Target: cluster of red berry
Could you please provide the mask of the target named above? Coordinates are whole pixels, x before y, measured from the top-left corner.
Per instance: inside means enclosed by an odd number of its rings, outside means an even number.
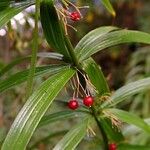
[[[86,96],[83,100],[83,104],[88,107],[91,107],[94,101],[92,96]],[[77,100],[75,99],[71,99],[68,103],[68,107],[73,110],[77,109],[79,106],[79,104]]]
[[[109,150],[117,150],[117,145],[114,143],[110,143],[109,146]]]
[[[75,21],[79,21],[81,18],[81,16],[79,12],[77,11],[75,11],[69,14],[71,20]]]

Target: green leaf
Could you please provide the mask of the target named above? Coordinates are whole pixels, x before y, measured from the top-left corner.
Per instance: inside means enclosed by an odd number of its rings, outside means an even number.
[[[12,87],[14,87],[14,86],[26,81],[28,77],[29,69],[22,71],[17,73],[13,75],[12,75],[6,79],[1,81],[0,84],[0,93],[5,91]],[[57,65],[50,65],[48,66],[38,67],[36,68],[35,77],[38,77],[45,74],[53,74],[58,72],[69,68],[71,66]]]
[[[107,48],[113,46],[120,44],[133,42],[137,42],[141,43],[150,44],[150,34],[138,31],[115,28],[116,27],[100,27],[90,32],[82,38],[75,48],[77,56],[80,61],[80,62],[88,58],[97,52]]]
[[[142,79],[128,84],[122,87],[115,92],[113,94],[110,98],[111,102],[109,101],[105,101],[102,105],[101,107],[103,108],[104,107],[109,107],[107,106],[111,107],[114,106],[119,103],[127,99],[128,97],[140,92],[144,91],[145,90],[149,90],[150,88],[150,77],[148,78]]]
[[[107,136],[109,140],[115,142],[119,142],[124,140],[124,138],[121,132],[122,131],[119,131],[117,127],[113,126],[111,121],[109,119],[105,118],[100,118],[101,125]]]
[[[81,113],[81,111],[60,111],[62,112],[58,112],[44,116],[41,120],[38,126],[39,127],[46,125],[50,123],[54,123],[56,121],[60,121],[65,119],[78,117],[82,116]]]
[[[10,2],[10,0],[1,0],[0,3],[0,9],[1,11],[7,7],[9,6]]]
[[[149,150],[150,148],[150,146],[146,146],[136,145],[122,144],[119,144],[117,148],[119,150]]]
[[[150,127],[144,120],[133,114],[126,111],[125,111],[118,109],[106,109],[106,110],[109,114],[113,114],[120,120],[129,124],[132,124],[140,128],[144,131],[149,133],[150,135]]]
[[[46,80],[32,95],[27,101],[17,116],[2,146],[2,150],[8,150],[11,146],[11,150],[24,150],[26,147],[33,133],[38,125],[38,124],[45,113],[53,101],[54,99],[60,91],[74,74],[75,72],[75,70],[70,69],[66,69],[51,77]]]
[[[95,87],[97,91],[97,94],[100,95],[106,94],[110,93],[108,85],[101,69],[100,66],[98,66],[92,58],[90,58],[88,59],[83,62],[83,66],[84,70],[88,75],[89,79],[90,77],[91,82]]]
[[[88,76],[92,83],[95,87],[98,93],[97,92],[98,96],[99,96],[107,94],[110,92],[105,78],[102,71],[101,70],[101,69],[95,62],[92,58],[90,58],[88,59],[83,62],[83,66],[84,70],[88,75]],[[112,127],[112,125],[111,121],[105,118],[101,118],[97,120],[101,122],[100,123],[109,140],[118,142],[123,140],[123,136],[122,136],[121,132],[118,131],[118,129]]]
[[[31,58],[30,54],[29,56],[21,57],[14,60],[7,65],[3,67],[0,71],[0,77],[10,70],[15,66],[23,62],[23,61],[27,61],[31,59]],[[57,53],[51,52],[39,52],[38,54],[37,52],[37,57],[46,58],[54,59],[61,60],[63,59],[63,55]]]
[[[11,1],[7,2],[9,1],[3,2],[4,1],[0,2],[0,8],[2,7],[4,8],[0,10],[0,28],[2,28],[5,24],[9,22],[9,20],[19,13],[26,8],[34,4],[35,3],[31,0],[25,0],[27,1],[17,2],[19,3]]]
[[[115,17],[116,15],[115,11],[112,6],[109,0],[101,0],[102,3],[111,14]]]
[[[47,41],[50,45],[53,48],[58,52],[62,54],[63,54],[66,59],[70,59],[70,56],[67,48],[65,42],[65,35],[64,30],[62,26],[62,24],[59,19],[55,8],[54,5],[53,1],[47,0],[43,0],[41,3],[40,8],[41,22],[44,33],[45,36]]]
[[[76,147],[80,142],[86,134],[86,132],[89,122],[89,118],[84,119],[82,122],[81,122],[78,124],[67,133],[63,138],[64,139],[61,139],[53,149],[54,150],[74,150]]]
[[[29,56],[24,57],[18,58],[14,60],[10,63],[2,68],[0,71],[0,77],[10,70],[16,65],[19,64],[24,61],[29,60],[30,60],[31,57]]]
[[[47,136],[43,138],[42,138],[28,148],[31,150],[35,148],[38,147],[39,144],[44,143],[48,143],[50,139],[51,139],[58,136],[66,134],[68,130],[62,130],[64,131],[59,131],[52,133],[51,133]]]
[[[128,136],[132,136],[130,135],[136,134],[141,132],[141,129],[140,128],[133,125],[128,125],[127,127],[126,125],[124,129],[123,127],[123,135]],[[150,118],[146,118],[148,119],[144,119],[144,120],[150,127]]]

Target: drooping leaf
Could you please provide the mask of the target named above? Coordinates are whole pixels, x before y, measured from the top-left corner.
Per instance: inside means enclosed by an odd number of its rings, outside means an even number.
[[[100,27],[90,32],[82,38],[75,48],[76,51],[75,51],[80,62],[88,58],[92,55],[99,51],[106,49],[106,48],[120,44],[127,43],[135,42],[147,44],[150,44],[150,34],[138,31],[115,28],[116,27]]]
[[[43,0],[41,3],[40,8],[41,22],[45,37],[47,41],[50,45],[51,47],[55,49],[55,51],[59,52],[59,53],[63,54],[66,59],[70,59],[70,56],[67,48],[65,42],[65,38],[66,38],[63,27],[62,28],[62,23],[60,21],[58,17],[58,15],[54,6],[54,2],[49,0]]]
[[[57,95],[64,86],[73,75],[75,72],[75,70],[70,69],[66,69],[53,76],[52,76],[45,81],[32,95],[27,101],[17,116],[13,124],[10,129],[9,133],[8,133],[6,138],[2,146],[2,150],[8,150],[11,146],[11,150],[17,150],[15,149],[22,150],[26,149],[26,147],[33,133],[41,119]]]
[[[117,109],[111,108],[113,109],[107,109],[107,112],[111,114],[113,114],[120,120],[129,124],[132,124],[140,128],[144,131],[150,134],[150,127],[145,121],[134,114],[130,113],[129,112],[118,109]]]
[[[12,1],[10,1],[6,0],[6,2],[2,1],[1,3],[0,1],[0,8],[3,7],[3,9],[0,9],[0,28],[2,28],[8,21],[9,23],[9,20],[19,13],[26,8],[34,4],[34,1],[32,0],[26,0],[18,2]]]
[[[29,69],[22,71],[17,73],[13,75],[12,75],[6,79],[1,81],[0,84],[0,93],[5,91],[11,88],[11,87],[15,87],[14,86],[26,81],[28,77]],[[39,67],[36,68],[35,77],[38,77],[45,74],[50,74],[48,75],[56,73],[62,70],[64,70],[68,68],[69,68],[69,66],[59,65],[51,65],[47,66]]]
[[[114,106],[119,103],[127,99],[128,97],[140,92],[141,92],[145,90],[149,90],[150,88],[150,77],[147,77],[149,78],[142,79],[128,84],[122,87],[115,92],[114,92],[110,98],[111,102],[109,101],[105,101],[102,105],[102,107],[107,107],[107,106],[111,107]]]
[[[53,149],[54,150],[74,150],[76,147],[80,142],[86,134],[87,127],[89,123],[89,118],[87,118],[85,119],[70,130],[57,144]]]
[[[115,17],[116,15],[115,11],[109,0],[101,0],[102,3],[111,14]]]
[[[30,54],[29,56],[21,57],[14,60],[7,65],[3,67],[0,71],[0,77],[10,70],[15,66],[23,62],[23,61],[27,61],[31,59],[31,58]],[[63,55],[57,53],[51,52],[39,52],[38,54],[37,52],[37,57],[46,58],[54,59],[61,60],[63,59]]]

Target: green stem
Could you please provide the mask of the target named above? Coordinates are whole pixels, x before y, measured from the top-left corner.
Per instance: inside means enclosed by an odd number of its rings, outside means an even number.
[[[78,60],[74,51],[74,49],[68,37],[65,38],[67,49],[68,47],[68,51],[70,55],[75,66],[81,69],[81,67]]]
[[[36,0],[35,9],[35,22],[34,35],[33,44],[32,53],[31,62],[30,71],[28,77],[27,84],[27,88],[26,99],[32,94],[33,84],[34,77],[36,64],[37,57],[38,45],[38,18],[39,14],[40,0]]]
[[[108,139],[106,134],[105,131],[104,131],[102,126],[97,116],[94,108],[92,106],[91,110],[92,108],[93,115],[98,126],[103,138],[104,144],[104,150],[108,150],[109,149],[108,144]]]

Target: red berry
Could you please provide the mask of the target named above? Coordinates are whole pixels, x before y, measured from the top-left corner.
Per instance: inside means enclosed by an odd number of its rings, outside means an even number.
[[[117,145],[114,143],[110,143],[109,146],[109,150],[117,150]]]
[[[73,99],[68,102],[68,107],[73,110],[77,109],[79,105],[77,100]]]
[[[89,107],[92,106],[92,105],[94,101],[92,97],[90,96],[86,96],[83,100],[83,104]]]
[[[81,16],[79,12],[75,11],[76,12],[72,12],[70,15],[71,20],[75,21],[79,21],[81,18]]]

